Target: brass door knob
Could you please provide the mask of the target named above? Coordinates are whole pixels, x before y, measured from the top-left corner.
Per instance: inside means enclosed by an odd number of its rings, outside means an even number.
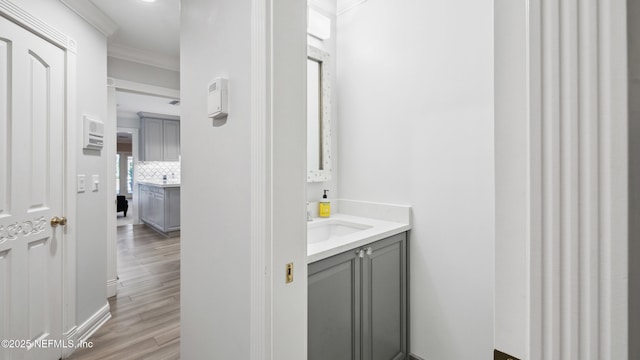
[[[59,217],[55,216],[51,219],[50,223],[52,227],[57,227],[58,225],[63,226],[65,226],[67,222],[67,221],[66,217]]]

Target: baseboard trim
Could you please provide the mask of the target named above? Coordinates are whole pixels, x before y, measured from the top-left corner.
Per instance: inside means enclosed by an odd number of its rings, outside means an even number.
[[[107,303],[83,323],[79,326],[75,326],[65,333],[64,336],[68,343],[78,344],[86,341],[101,327],[111,318],[109,302]],[[71,347],[63,349],[63,358],[66,358],[74,352],[75,348]]]
[[[107,297],[111,297],[116,295],[117,293],[118,278],[114,279],[107,280]]]
[[[409,354],[409,360],[425,360],[413,354]]]
[[[75,343],[75,339],[77,338],[77,334],[78,328],[79,327],[75,326],[74,327],[65,333],[64,333],[63,337],[66,341],[68,343],[73,342],[71,343]],[[71,355],[75,349],[73,348],[63,348],[63,354],[62,358],[65,359]]]
[[[165,232],[154,225],[141,219],[141,224],[143,224],[155,231],[159,234],[167,238],[179,237],[181,232],[179,227],[177,230],[171,230],[167,232]]]
[[[86,341],[103,325],[111,318],[110,309],[108,302],[81,325],[77,329],[77,333],[76,342],[82,342]]]

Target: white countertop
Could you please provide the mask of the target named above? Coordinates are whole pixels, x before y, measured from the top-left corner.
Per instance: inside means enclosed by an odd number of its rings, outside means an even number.
[[[171,187],[180,187],[181,185],[179,181],[173,180],[169,180],[165,181],[161,180],[146,180],[144,181],[138,181],[138,184],[150,186],[166,188]]]
[[[307,245],[307,264],[330,257],[391,236],[410,230],[411,226],[408,222],[395,222],[337,213],[328,218],[315,218],[307,224],[316,224],[332,220],[340,220],[367,225],[372,227],[346,235],[335,237],[328,240]]]

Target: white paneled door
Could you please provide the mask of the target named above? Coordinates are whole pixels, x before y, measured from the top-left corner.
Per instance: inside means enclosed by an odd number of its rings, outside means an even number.
[[[63,191],[65,88],[65,52],[49,42],[0,16],[0,340],[11,340],[0,348],[0,359],[24,359],[51,360],[61,358],[62,276],[61,260],[64,237]]]

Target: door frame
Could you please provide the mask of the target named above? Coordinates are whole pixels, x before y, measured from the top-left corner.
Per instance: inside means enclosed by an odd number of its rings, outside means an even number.
[[[299,158],[294,154],[305,154],[306,144],[306,122],[298,121],[306,112],[306,74],[305,70],[307,49],[306,32],[306,3],[295,0],[276,1],[270,0],[251,0],[251,9],[251,195],[250,282],[251,286],[250,309],[250,360],[301,359],[307,357],[307,292],[306,235],[306,155]],[[295,282],[286,284],[282,277],[287,263],[295,264]]]
[[[127,133],[131,134],[132,138],[132,148],[131,155],[135,163],[139,158],[139,128],[123,127],[117,126],[116,133]],[[135,217],[137,214],[137,209],[134,208],[132,214],[134,217],[134,224],[140,223],[139,218]],[[132,202],[136,203],[136,199],[135,189],[132,189]],[[134,173],[134,184],[135,186],[135,171]]]
[[[117,106],[116,91],[122,91],[140,94],[164,97],[170,99],[180,100],[180,91],[178,90],[109,77],[107,79],[107,102],[108,120],[105,126],[105,136],[107,156],[107,165],[108,173],[115,168],[115,155],[117,152],[117,132],[120,128],[117,124]],[[115,216],[116,210],[115,176],[107,176],[107,197],[108,201],[107,218],[107,277],[106,281],[107,293],[107,297],[115,296],[117,292],[117,221]],[[135,177],[134,175],[133,204],[135,217],[138,214],[137,209],[139,209]],[[139,159],[139,138],[135,139],[132,151],[134,156],[134,160]],[[128,128],[124,130],[135,130],[131,135],[135,137],[139,136],[139,129],[134,129]],[[139,218],[135,218],[134,223],[140,223]]]
[[[628,170],[626,0],[601,1],[593,0],[558,6],[551,0],[532,0],[522,1],[496,0],[494,5],[495,77],[495,131],[496,211],[494,348],[522,359],[547,359],[578,354],[584,358],[628,360],[628,181]],[[565,39],[580,39],[569,46]],[[574,73],[574,64],[580,62],[580,70]]]
[[[62,330],[64,340],[76,340],[77,333],[76,304],[76,236],[77,210],[77,197],[75,186],[75,181],[69,181],[75,178],[77,164],[76,160],[77,150],[81,145],[77,135],[76,92],[76,63],[77,45],[76,41],[35,17],[8,0],[0,0],[0,15],[60,48],[65,52],[65,94],[64,135],[63,184],[63,197],[62,212],[69,220],[67,225],[63,229],[63,241],[61,242],[62,270]],[[62,349],[62,356],[66,357],[73,349]]]

